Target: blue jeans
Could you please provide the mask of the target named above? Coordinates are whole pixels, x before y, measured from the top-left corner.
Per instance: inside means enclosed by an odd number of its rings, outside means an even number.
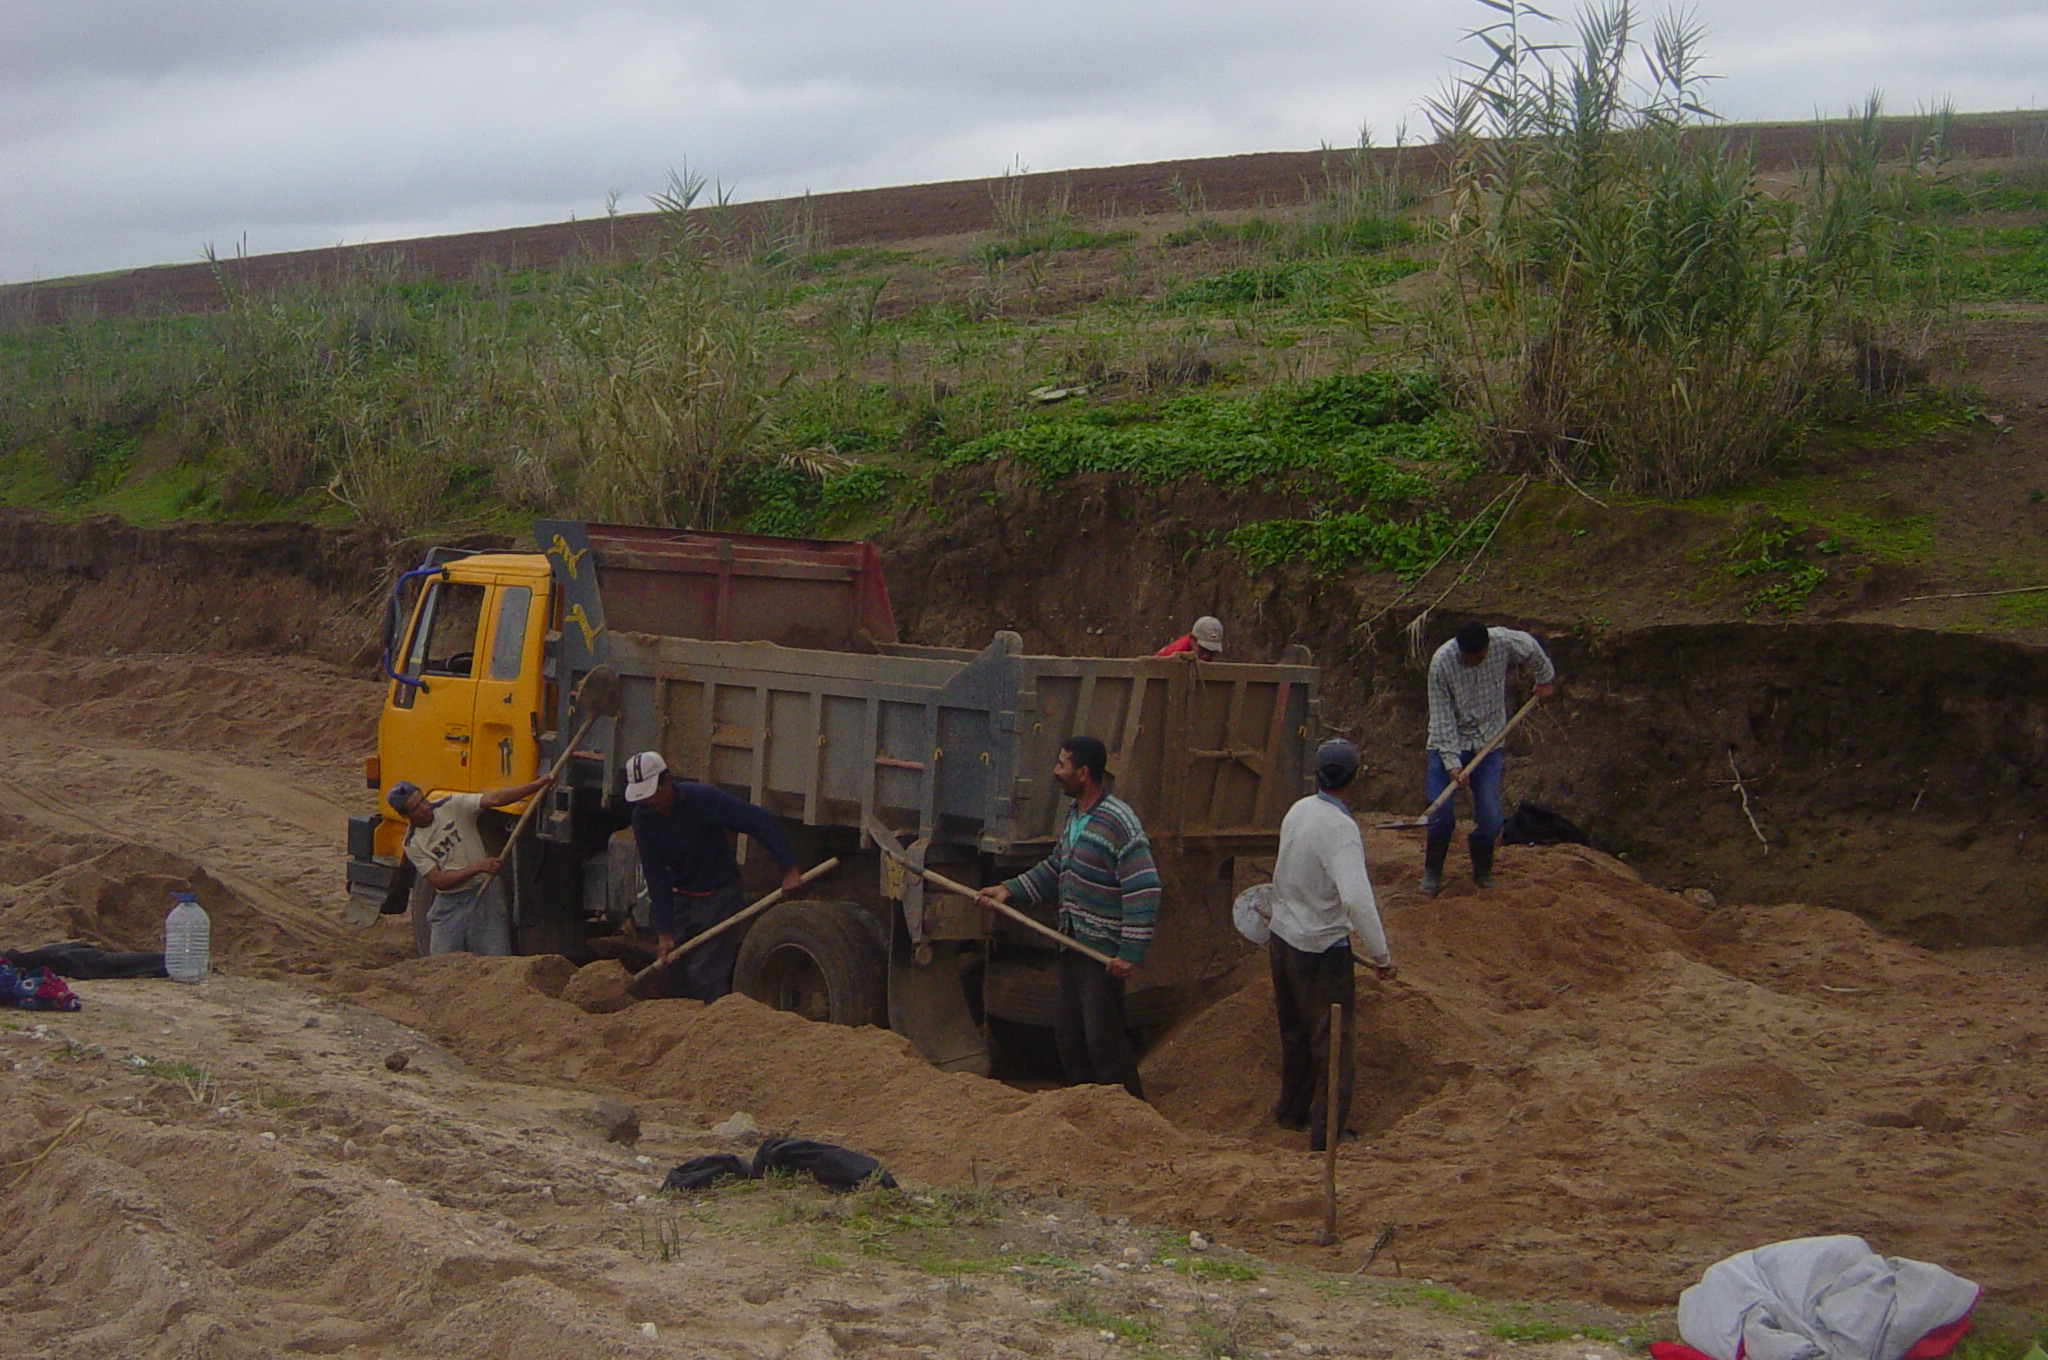
[[[1500,786],[1504,760],[1502,752],[1495,750],[1475,766],[1469,764],[1473,751],[1460,752],[1460,759],[1470,771],[1468,786],[1473,802],[1474,834],[1485,840],[1497,838],[1503,824],[1500,800]],[[1425,783],[1427,800],[1432,802],[1454,781],[1444,767],[1439,753],[1433,750],[1427,753]],[[1452,797],[1429,817],[1427,835],[1433,838],[1448,838],[1454,829],[1456,796]]]

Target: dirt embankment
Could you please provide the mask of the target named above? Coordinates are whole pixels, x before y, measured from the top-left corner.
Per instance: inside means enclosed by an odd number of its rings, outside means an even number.
[[[1926,944],[2048,941],[2048,859],[2036,830],[2047,813],[2048,651],[1995,638],[1850,621],[1780,624],[1728,621],[1587,633],[1509,614],[1491,616],[1542,634],[1568,681],[1565,700],[1539,713],[1512,743],[1508,794],[1555,806],[1659,884],[1755,901],[1801,900],[1847,908]],[[885,562],[906,636],[919,641],[980,647],[997,628],[1018,628],[1031,646],[1073,654],[1135,655],[1150,650],[1203,611],[1229,619],[1233,654],[1257,657],[1305,641],[1325,667],[1324,721],[1366,747],[1371,802],[1401,809],[1416,801],[1426,720],[1422,665],[1405,632],[1406,610],[1360,628],[1387,595],[1383,578],[1247,574],[1196,546],[1218,516],[1285,513],[1279,492],[1229,501],[1197,489],[1146,493],[1099,478],[1056,490],[1002,475],[1000,511],[979,497],[999,474],[977,471],[952,489],[959,514],[948,524],[908,523],[884,537]],[[140,530],[107,522],[67,525],[20,513],[0,518],[0,634],[69,654],[178,653],[213,658],[203,684],[167,675],[154,695],[96,697],[93,687],[138,682],[159,662],[139,656],[76,689],[68,671],[22,677],[16,691],[55,707],[85,703],[196,741],[222,716],[274,710],[275,678],[240,678],[234,657],[252,651],[304,655],[348,667],[364,701],[393,553],[366,538],[287,525]],[[311,735],[322,733],[332,682],[309,671],[274,720]],[[363,727],[352,741],[317,751],[341,772],[371,741]],[[1422,656],[1463,616],[1448,606],[1425,625]],[[1104,589],[1101,561],[1113,550],[1118,588]],[[1738,774],[1757,826],[1743,813]]]
[[[1324,722],[1365,747],[1371,802],[1404,810],[1419,806],[1427,716],[1425,659],[1471,610],[1540,635],[1561,669],[1567,690],[1511,740],[1507,794],[1558,809],[1667,888],[1701,887],[1746,901],[1823,901],[1933,944],[2048,941],[2048,858],[2036,829],[2048,812],[2048,650],[1996,638],[1843,619],[1814,622],[1719,621],[1591,631],[1489,607],[1486,584],[1462,590],[1410,640],[1414,606],[1378,613],[1400,587],[1380,574],[1248,573],[1210,540],[1215,525],[1288,509],[1277,492],[1227,499],[1191,487],[1154,493],[1095,477],[1052,488],[1015,473],[978,469],[955,475],[945,499],[957,512],[946,525],[910,524],[884,548],[905,632],[929,643],[980,645],[996,625],[1021,630],[1029,647],[1074,654],[1143,655],[1205,612],[1228,620],[1232,656],[1273,657],[1290,641],[1309,644],[1324,668]],[[1743,815],[1739,776],[1762,834]]]

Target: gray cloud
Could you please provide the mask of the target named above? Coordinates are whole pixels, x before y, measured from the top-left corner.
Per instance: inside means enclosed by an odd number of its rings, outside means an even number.
[[[1443,79],[1462,30],[1487,16],[1478,5],[1431,0],[1266,0],[1037,0],[786,0],[773,6],[739,0],[370,0],[304,6],[268,0],[181,0],[90,4],[13,0],[0,14],[0,280],[194,258],[206,242],[263,251],[593,215],[614,189],[635,209],[684,158],[753,197],[995,173],[1015,161],[1038,169],[1348,143],[1365,120],[1383,141]],[[1938,8],[1897,0],[1715,0],[1702,6],[1718,105],[1732,117],[1797,118],[1845,109],[1876,87],[1900,110],[1951,95],[1966,109],[2030,106],[2048,59],[2048,16],[2020,0],[1952,0]]]

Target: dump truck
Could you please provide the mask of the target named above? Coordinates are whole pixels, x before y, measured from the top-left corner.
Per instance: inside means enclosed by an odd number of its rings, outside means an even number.
[[[434,550],[394,582],[386,614],[377,753],[364,762],[377,810],[350,818],[347,880],[357,910],[410,914],[421,946],[432,892],[401,855],[405,824],[382,797],[400,779],[438,796],[518,784],[553,766],[579,728],[572,697],[581,677],[604,665],[619,675],[619,710],[590,726],[507,856],[503,874],[519,952],[647,962],[653,946],[621,772],[634,751],[659,750],[673,771],[745,798],[780,818],[803,865],[838,855],[841,868],[752,920],[739,947],[735,990],[821,1021],[891,1026],[942,1067],[987,1072],[992,1029],[1013,1035],[1051,1026],[1056,992],[1051,945],[1008,921],[989,926],[972,898],[937,891],[877,851],[862,829],[878,822],[905,838],[911,859],[967,887],[1017,874],[1050,852],[1065,802],[1050,772],[1062,740],[1085,732],[1106,742],[1112,786],[1144,819],[1164,883],[1156,939],[1127,996],[1133,1028],[1156,1031],[1245,953],[1230,921],[1233,867],[1241,857],[1273,854],[1284,810],[1310,787],[1310,753],[1320,733],[1319,673],[1305,647],[1289,647],[1277,664],[1033,655],[1007,630],[977,651],[900,643],[877,551],[869,544],[543,520],[528,551]],[[772,885],[775,868],[740,845],[749,886]],[[516,805],[483,819],[496,851],[521,809]]]

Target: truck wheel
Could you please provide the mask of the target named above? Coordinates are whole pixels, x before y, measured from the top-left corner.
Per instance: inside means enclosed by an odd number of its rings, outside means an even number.
[[[872,931],[862,921],[858,904],[792,900],[771,908],[749,929],[736,959],[734,990],[776,1009],[795,1012],[809,1019],[847,1025],[885,1024],[888,962]]]

